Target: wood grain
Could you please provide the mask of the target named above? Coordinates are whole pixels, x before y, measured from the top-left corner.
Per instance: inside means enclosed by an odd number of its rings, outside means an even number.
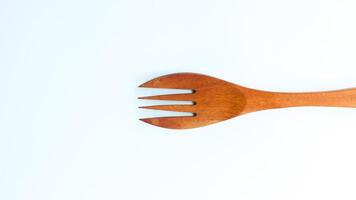
[[[194,91],[188,94],[164,95],[144,97],[140,97],[140,99],[174,100],[185,101],[192,101],[193,105],[168,105],[146,106],[141,108],[173,111],[186,112],[190,112],[194,114],[193,116],[179,117],[163,117],[139,119],[145,122],[160,127],[175,129],[187,129],[200,127],[226,120],[240,115],[263,110],[301,106],[321,106],[344,107],[356,108],[356,88],[335,91],[319,92],[297,93],[286,93],[265,91],[248,88],[216,78],[202,74],[190,73],[176,73],[159,77],[140,85],[140,87],[157,88],[186,89]]]

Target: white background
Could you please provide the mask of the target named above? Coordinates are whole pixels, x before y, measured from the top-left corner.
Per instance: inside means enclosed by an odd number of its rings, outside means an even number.
[[[168,130],[141,123],[138,118],[156,114],[148,111],[140,111],[137,107],[148,103],[136,100],[137,96],[153,94],[151,90],[137,89],[138,85],[157,76],[177,72],[194,72],[207,74],[249,87],[268,90],[298,92],[356,87],[356,0],[251,1],[235,0],[157,0],[81,1],[1,0],[0,6],[0,199],[5,200],[99,200],[186,200],[317,199],[356,199],[356,110],[339,108],[294,108],[254,113],[203,128],[181,131]]]

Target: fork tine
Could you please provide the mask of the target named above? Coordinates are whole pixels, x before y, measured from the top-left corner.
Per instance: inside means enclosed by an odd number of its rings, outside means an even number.
[[[194,105],[155,105],[151,106],[142,106],[138,108],[148,109],[159,110],[167,111],[184,112],[194,112],[195,110],[195,109]]]
[[[155,88],[176,89],[194,89],[197,85],[195,84],[200,82],[196,82],[196,78],[197,74],[189,73],[176,73],[174,74],[170,74],[158,77],[146,82],[139,86],[140,87]]]
[[[192,101],[194,96],[193,97],[192,93],[184,93],[182,94],[176,94],[160,95],[152,96],[138,97],[138,99],[157,100],[169,100],[186,101]]]
[[[165,128],[176,129],[184,129],[193,128],[197,127],[197,121],[195,120],[195,116],[182,116],[178,117],[165,117],[149,118],[139,119],[142,121],[149,124]]]

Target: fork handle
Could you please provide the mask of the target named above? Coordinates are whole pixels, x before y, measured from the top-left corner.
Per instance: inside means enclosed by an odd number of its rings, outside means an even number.
[[[343,107],[356,108],[356,88],[352,88],[350,89],[339,90],[333,91],[317,92],[295,93],[268,92],[266,91],[255,91],[249,92],[246,94],[251,95],[248,102],[247,101],[247,106],[251,108],[247,109],[251,111],[278,108],[283,108],[301,106],[316,106],[339,107]]]

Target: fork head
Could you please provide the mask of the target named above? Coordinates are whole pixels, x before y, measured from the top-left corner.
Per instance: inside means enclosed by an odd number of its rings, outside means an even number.
[[[241,114],[246,104],[246,100],[239,86],[229,82],[205,75],[193,73],[176,73],[158,77],[140,85],[139,87],[172,89],[188,89],[192,91],[191,93],[181,94],[158,95],[158,96],[139,97],[139,99],[164,100],[193,101],[193,105],[165,105],[145,106],[140,108],[161,110],[193,113],[193,116],[161,117],[140,119],[140,120],[153,125],[165,128],[178,129],[185,129],[201,127],[229,119]]]

